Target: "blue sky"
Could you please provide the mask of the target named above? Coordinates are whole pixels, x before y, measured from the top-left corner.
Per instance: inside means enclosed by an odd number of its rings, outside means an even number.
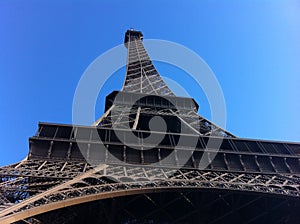
[[[122,44],[125,31],[132,27],[143,32],[145,38],[169,40],[186,46],[202,57],[214,72],[222,88],[226,102],[227,112],[227,130],[240,137],[300,142],[300,128],[298,116],[300,111],[299,95],[300,97],[300,70],[300,1],[285,0],[279,1],[264,0],[244,1],[230,0],[224,1],[75,1],[1,0],[0,5],[0,93],[1,101],[0,124],[0,165],[14,163],[24,158],[28,152],[28,138],[35,134],[38,122],[72,123],[72,105],[74,92],[81,76],[89,64],[97,57],[114,46]],[[192,84],[187,78],[179,82],[200,105],[200,114],[210,118],[209,105],[201,91],[191,88]],[[101,116],[103,108],[102,97],[111,91],[120,89],[123,81],[125,69],[121,69],[109,81],[100,96],[97,106],[97,116]],[[156,67],[162,75],[172,78],[172,74],[180,74],[180,69],[157,62]]]

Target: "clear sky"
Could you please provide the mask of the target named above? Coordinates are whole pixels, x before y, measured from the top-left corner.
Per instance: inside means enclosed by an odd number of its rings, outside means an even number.
[[[235,0],[217,1],[160,1],[115,1],[31,0],[0,0],[0,94],[1,100],[0,125],[0,166],[16,162],[24,158],[28,152],[28,138],[36,133],[38,122],[71,123],[73,95],[80,77],[89,64],[97,57],[114,46],[122,44],[125,31],[130,27],[143,32],[144,38],[169,40],[186,46],[194,51],[204,59],[214,72],[222,88],[226,102],[227,112],[227,130],[240,137],[300,142],[299,100],[300,88],[300,2],[291,0],[278,1],[274,0],[239,1]],[[210,117],[207,101],[201,97],[201,91],[193,90],[189,81],[184,79],[179,82],[200,105],[200,114]],[[121,88],[125,70],[123,69],[113,76],[106,86],[104,94]],[[172,78],[172,74],[181,72],[180,70],[160,63],[156,63],[157,70],[164,76]],[[104,101],[100,100],[97,106],[97,116],[101,116]]]

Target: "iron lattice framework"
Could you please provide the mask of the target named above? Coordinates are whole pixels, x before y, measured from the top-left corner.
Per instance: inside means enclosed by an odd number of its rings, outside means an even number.
[[[295,143],[241,139],[222,129],[197,114],[198,106],[194,100],[189,98],[176,97],[160,77],[142,44],[143,33],[129,29],[125,35],[125,45],[128,49],[126,76],[122,90],[112,92],[106,99],[105,113],[91,126],[80,126],[44,123],[39,123],[37,134],[29,139],[30,147],[27,158],[21,162],[0,168],[0,223],[160,223],[297,223],[300,219],[298,212],[300,208],[300,144]],[[165,131],[155,127],[150,130],[149,123],[156,116],[163,118],[166,125]],[[219,151],[209,145],[211,141],[220,143]],[[207,161],[207,166],[201,167],[201,161]]]

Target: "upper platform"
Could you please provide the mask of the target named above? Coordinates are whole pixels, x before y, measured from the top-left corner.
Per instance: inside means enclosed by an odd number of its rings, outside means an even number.
[[[160,109],[184,110],[188,110],[198,112],[199,106],[195,100],[191,98],[184,97],[180,97],[168,96],[161,97],[157,95],[153,95],[137,93],[133,93],[117,91],[114,91],[106,97],[105,110],[106,112],[113,104],[134,106],[149,107]]]

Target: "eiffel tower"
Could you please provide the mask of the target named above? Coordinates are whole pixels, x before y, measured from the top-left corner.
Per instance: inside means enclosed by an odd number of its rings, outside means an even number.
[[[128,50],[126,75],[122,90],[113,92],[106,97],[105,112],[92,126],[86,126],[48,123],[39,123],[37,133],[29,139],[29,152],[27,158],[20,162],[0,168],[0,223],[47,223],[51,224],[88,223],[166,223],[207,223],[211,224],[230,223],[300,223],[300,144],[295,143],[246,139],[238,138],[197,114],[198,106],[194,99],[175,96],[160,76],[151,61],[143,45],[143,36],[141,32],[129,29],[125,35],[124,45]],[[209,146],[209,141],[220,141],[219,150]],[[201,161],[206,162],[207,166],[201,167]]]

